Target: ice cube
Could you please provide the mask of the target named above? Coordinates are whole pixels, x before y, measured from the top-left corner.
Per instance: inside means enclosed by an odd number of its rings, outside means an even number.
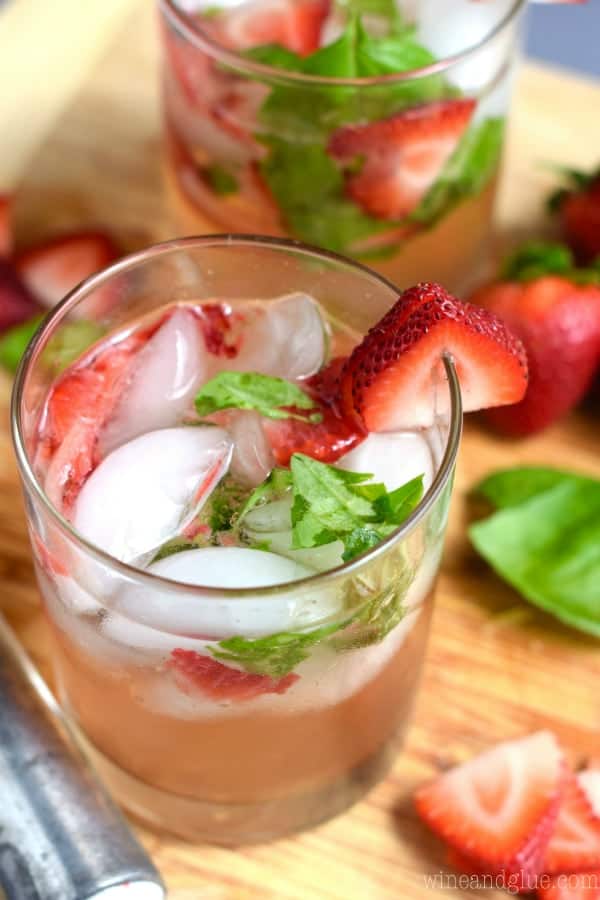
[[[227,368],[243,371],[254,371],[293,380],[311,375],[318,371],[325,361],[328,347],[327,328],[316,301],[306,294],[297,292],[266,303],[262,302],[248,306],[249,322],[242,336],[242,345],[236,357],[227,361]]]
[[[185,528],[228,467],[232,449],[231,440],[224,430],[214,426],[205,425],[163,429],[142,435],[115,450],[101,462],[84,485],[77,500],[73,520],[74,527],[92,543],[123,561],[131,561],[153,550]]]
[[[231,463],[231,473],[234,478],[245,485],[256,486],[264,480],[274,466],[274,459],[270,444],[263,430],[261,417],[257,412],[236,410],[231,412],[228,423],[228,431],[234,443],[234,448]]]
[[[137,356],[129,382],[116,406],[113,414],[99,436],[98,447],[101,457],[143,433],[177,425],[190,405],[202,381],[206,378],[207,366],[207,353],[193,313],[183,308],[177,308],[146,344]]]
[[[433,465],[431,451],[424,434],[416,432],[398,432],[396,433],[372,433],[359,445],[341,458],[337,464],[341,468],[352,471],[372,474],[374,482],[382,482],[389,492],[419,475],[424,474],[424,490],[428,489],[433,479]]]
[[[218,639],[235,635],[255,637],[303,627],[318,619],[329,616],[338,604],[335,593],[328,590],[287,587],[277,594],[261,589],[314,575],[314,571],[275,553],[239,547],[211,547],[179,552],[152,564],[148,573],[183,583],[171,587],[158,583],[153,591],[146,586],[131,586],[121,592],[115,601],[118,611],[139,622],[186,636]],[[182,585],[195,585],[212,588],[255,588],[256,593],[246,596],[231,597],[213,592],[205,594],[199,586],[197,591],[183,590]]]

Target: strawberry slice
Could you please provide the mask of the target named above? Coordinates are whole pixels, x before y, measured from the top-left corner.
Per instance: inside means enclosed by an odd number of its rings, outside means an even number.
[[[276,44],[301,55],[308,54],[319,48],[322,27],[329,13],[330,4],[329,0],[249,0],[234,7],[218,19],[220,27],[218,37],[220,42],[231,49],[246,50],[256,46],[271,44]]]
[[[576,776],[570,774],[567,780],[565,792],[551,839],[546,849],[543,866],[544,871],[553,874],[588,870],[600,867],[600,819],[596,816],[584,788]]]
[[[475,108],[475,101],[471,99],[453,99],[414,107],[385,119],[361,125],[353,125],[342,127],[333,133],[328,148],[331,155],[343,164],[351,164],[353,171],[357,160],[364,158],[364,163],[358,173],[351,171],[347,177],[347,192],[367,213],[378,218],[397,219],[405,217],[414,210],[433,184],[457,146],[471,119]]]
[[[193,650],[178,649],[172,651],[167,666],[174,671],[176,680],[181,690],[187,693],[194,690],[198,690],[212,699],[246,701],[267,693],[284,694],[300,677],[292,672],[277,680],[269,676],[250,673],[229,667],[209,656],[202,655]]]
[[[80,282],[106,266],[117,258],[118,252],[111,238],[103,232],[90,231],[64,235],[26,250],[16,257],[15,264],[17,270],[26,285],[44,306],[52,307]]]
[[[527,387],[527,367],[524,348],[495,315],[470,304],[461,302],[436,284],[423,283],[405,291],[393,307],[352,352],[340,378],[341,412],[367,431],[386,431],[431,424],[433,405],[433,375],[443,353],[452,354],[460,381],[464,410],[469,411],[491,406],[519,402]]]
[[[0,258],[0,334],[7,330],[40,314],[41,310],[31,292],[19,277],[17,273],[8,261]]]
[[[487,888],[503,888],[511,893],[529,893],[536,888],[539,876],[538,872],[523,870],[510,872],[502,869],[485,868],[467,856],[461,854],[453,848],[449,848],[446,854],[448,865],[460,872],[477,878],[482,887]]]
[[[600,870],[592,872],[554,876],[548,885],[538,888],[537,897],[541,900],[600,900]]]
[[[600,362],[600,286],[577,284],[565,277],[554,275],[543,275],[528,281],[502,281],[483,287],[472,296],[472,301],[485,307],[503,319],[511,330],[522,340],[527,352],[529,367],[529,385],[525,397],[518,404],[487,412],[487,418],[498,431],[513,436],[525,436],[541,430],[560,418],[581,400],[589,387]]]
[[[12,251],[13,246],[12,223],[12,197],[7,194],[0,194],[0,257],[5,256],[9,256]]]
[[[528,737],[499,744],[470,761],[452,769],[417,791],[415,801],[418,813],[433,830],[460,854],[475,862],[482,871],[498,871],[505,875],[524,873],[524,877],[529,877],[540,871],[544,852],[557,816],[564,785],[564,761],[555,737],[549,731],[541,731]]]

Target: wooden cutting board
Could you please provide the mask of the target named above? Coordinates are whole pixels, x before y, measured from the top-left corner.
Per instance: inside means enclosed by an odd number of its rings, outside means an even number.
[[[465,538],[467,515],[465,494],[473,483],[493,468],[527,462],[569,467],[600,476],[600,420],[580,412],[534,439],[519,444],[494,438],[473,421],[468,422],[460,457],[451,521],[424,678],[408,742],[388,779],[350,812],[306,834],[274,844],[237,851],[187,844],[160,833],[139,832],[166,879],[172,900],[397,900],[414,898],[467,896],[468,892],[446,882],[442,850],[412,814],[412,790],[440,767],[472,755],[492,742],[543,727],[555,730],[575,760],[598,752],[600,721],[600,643],[563,627],[525,604],[474,555]],[[155,22],[149,5],[142,15],[134,15],[33,156],[20,192],[17,213],[18,239],[23,242],[65,227],[105,222],[132,248],[171,233],[161,194]],[[527,65],[520,71],[498,215],[501,232],[513,235],[539,227],[543,198],[553,179],[546,162],[557,161],[585,167],[597,164],[600,141],[600,87],[558,72]],[[0,432],[0,601],[38,665],[48,675],[47,638],[30,560],[19,489],[4,415]],[[6,412],[10,383],[6,378],[0,384],[0,399]],[[488,890],[489,900],[506,895]]]

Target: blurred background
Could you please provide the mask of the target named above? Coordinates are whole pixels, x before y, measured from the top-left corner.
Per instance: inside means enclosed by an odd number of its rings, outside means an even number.
[[[600,0],[588,0],[588,2],[575,7],[571,5],[531,5],[528,12],[529,17],[525,50],[528,56],[550,64],[563,66],[594,77],[600,77]]]

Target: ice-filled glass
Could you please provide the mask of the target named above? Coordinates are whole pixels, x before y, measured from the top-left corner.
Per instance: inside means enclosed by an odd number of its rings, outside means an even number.
[[[288,236],[365,261],[403,288],[419,280],[423,271],[455,292],[466,289],[489,249],[492,213],[517,52],[524,0],[377,0],[239,0],[161,0],[166,178],[179,233],[195,234],[222,230]]]
[[[424,654],[461,426],[460,392],[452,363],[446,358],[432,375],[430,405],[422,428],[359,438],[327,416],[267,418],[242,408],[197,421],[192,400],[204,378],[224,370],[255,370],[307,386],[326,372],[397,299],[394,286],[358,264],[296,244],[260,238],[205,237],[170,242],[129,257],[77,288],[52,314],[28,349],[15,384],[13,425],[37,575],[54,641],[53,663],[59,697],[86,748],[120,801],[140,818],[183,836],[230,844],[268,840],[320,822],[350,806],[387,772],[408,722]],[[335,463],[350,473],[372,464],[393,487],[423,476],[424,494],[412,512],[379,543],[345,562],[339,542],[295,550],[289,534],[289,497],[284,490],[265,504],[247,500],[270,472],[283,473],[291,434],[302,437],[305,454],[318,458],[320,435],[336,426]],[[231,504],[239,501],[245,505],[232,529]]]

